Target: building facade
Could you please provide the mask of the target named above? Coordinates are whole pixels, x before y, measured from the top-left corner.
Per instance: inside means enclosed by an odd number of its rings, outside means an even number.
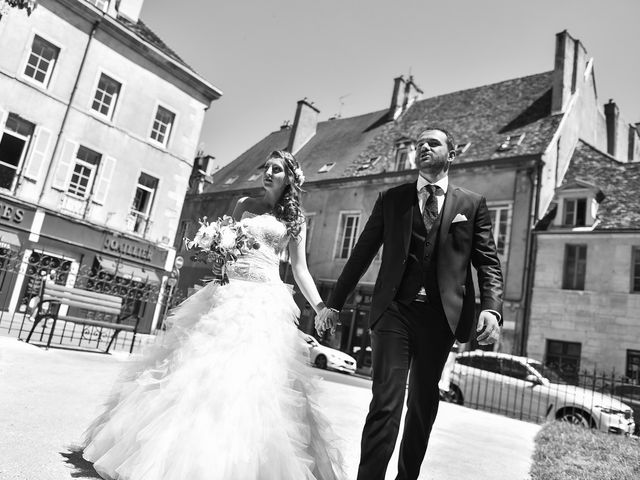
[[[631,381],[640,382],[640,162],[624,162],[581,141],[575,151],[563,183],[558,189],[546,220],[536,234],[536,259],[528,342],[529,354],[563,370],[570,376],[584,370],[628,376]]]
[[[564,31],[556,35],[554,70],[426,99],[411,77],[395,79],[389,108],[355,117],[318,121],[319,110],[306,100],[298,102],[294,122],[269,135],[215,174],[202,194],[188,196],[182,215],[181,232],[188,232],[195,219],[205,215],[213,217],[230,212],[238,196],[260,194],[261,166],[270,150],[287,149],[296,155],[306,174],[304,205],[307,215],[308,243],[308,264],[324,298],[328,296],[353,247],[380,191],[417,179],[417,172],[413,161],[415,140],[426,126],[441,126],[452,132],[457,142],[457,157],[450,172],[451,182],[482,194],[486,197],[493,221],[494,234],[505,278],[504,328],[499,350],[525,354],[529,300],[532,282],[533,236],[534,228],[544,215],[563,179],[574,151],[581,138],[602,149],[607,145],[607,116],[596,95],[593,63],[582,43]],[[374,283],[380,263],[378,256],[363,277],[343,312],[341,331],[330,341],[347,353],[360,355],[360,362],[367,362],[364,353],[369,345],[366,322]],[[202,266],[189,264],[179,286],[186,289],[206,273]],[[300,325],[306,332],[313,332],[312,311],[301,302],[303,313]],[[620,142],[619,154],[637,156],[639,152]]]
[[[19,11],[8,11],[0,20],[0,200],[4,214],[0,234],[13,251],[19,252],[25,264],[49,263],[66,272],[56,280],[72,287],[79,272],[97,270],[162,290],[175,259],[173,244],[206,110],[222,93],[188,66],[139,19],[143,0],[42,0],[30,17]],[[2,284],[3,310],[9,312],[24,311],[32,291],[24,271],[2,273],[9,276]],[[143,330],[151,331],[160,313],[160,306],[149,306],[143,314]]]

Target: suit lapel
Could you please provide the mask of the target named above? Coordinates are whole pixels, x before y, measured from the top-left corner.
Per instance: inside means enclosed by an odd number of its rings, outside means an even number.
[[[439,244],[443,245],[457,209],[457,203],[459,195],[458,188],[450,184],[446,195],[442,213],[442,217],[439,234]]]

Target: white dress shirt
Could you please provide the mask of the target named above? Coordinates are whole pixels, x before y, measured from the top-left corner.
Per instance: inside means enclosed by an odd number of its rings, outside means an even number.
[[[438,214],[440,214],[442,210],[449,183],[447,175],[433,184],[437,186],[441,189],[436,195]],[[428,180],[419,174],[417,182],[417,190],[420,210],[423,214],[426,202],[426,198],[419,193],[424,186],[431,184]]]

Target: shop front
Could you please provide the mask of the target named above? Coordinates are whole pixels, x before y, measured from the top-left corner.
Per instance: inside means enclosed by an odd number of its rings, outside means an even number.
[[[119,296],[123,299],[123,314],[140,317],[140,333],[150,333],[163,309],[163,280],[166,276],[165,267],[168,252],[140,239],[132,238],[113,231],[104,230],[90,224],[45,212],[39,231],[31,234],[31,239],[23,250],[24,278],[18,295],[17,312],[28,311],[33,298],[38,293],[41,281],[52,281],[60,285],[83,288]],[[91,312],[69,311],[75,315],[91,316]]]

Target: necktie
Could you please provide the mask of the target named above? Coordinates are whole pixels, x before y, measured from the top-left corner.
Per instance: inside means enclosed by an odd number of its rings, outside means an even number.
[[[426,197],[422,214],[423,219],[427,232],[430,231],[438,215],[438,207],[436,195],[439,188],[437,185],[427,184],[421,190],[421,194]]]

